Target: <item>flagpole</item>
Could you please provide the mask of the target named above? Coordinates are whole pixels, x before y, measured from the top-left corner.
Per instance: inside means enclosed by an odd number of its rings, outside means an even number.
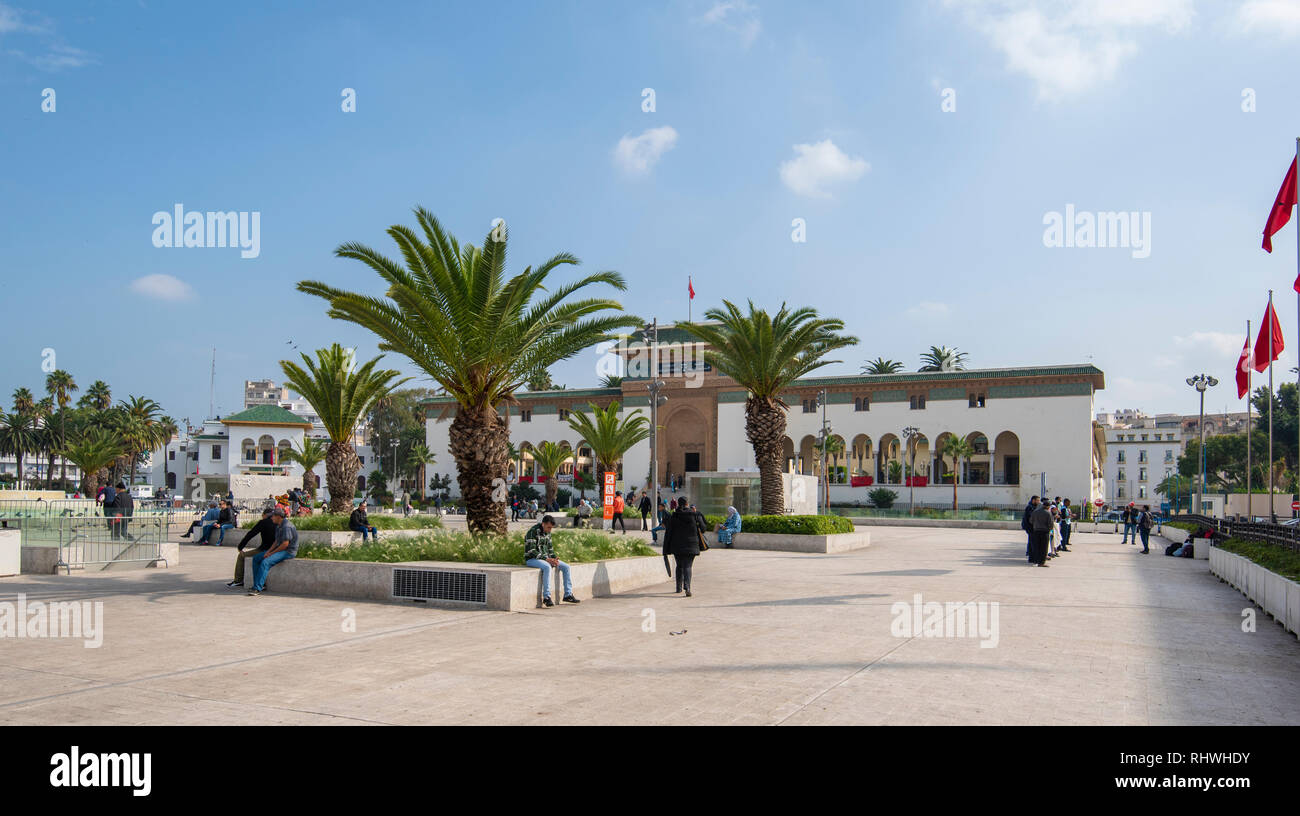
[[[1274,468],[1273,445],[1273,417],[1275,412],[1273,374],[1273,358],[1274,354],[1273,333],[1273,324],[1276,322],[1272,304],[1274,291],[1270,289],[1268,310],[1266,317],[1268,324],[1269,382],[1268,443],[1268,459],[1267,463],[1269,484],[1269,507],[1268,511],[1271,522],[1274,518]]]
[[[1251,374],[1254,367],[1253,352],[1247,370],[1247,426],[1246,430],[1247,438],[1247,472],[1246,476],[1247,488],[1247,521],[1253,524],[1252,493],[1252,473],[1251,440],[1252,431],[1251,422]],[[1246,343],[1250,347],[1251,329],[1251,324],[1248,318],[1247,325]]]
[[[1300,282],[1300,137],[1296,137],[1296,161],[1297,165],[1296,182],[1297,204],[1296,224],[1297,240],[1297,281]],[[1298,324],[1298,333],[1300,330],[1300,290],[1297,290]],[[1300,472],[1300,447],[1298,447],[1296,470]],[[1297,372],[1297,379],[1298,395],[1300,395],[1300,371]],[[1300,436],[1300,424],[1298,424],[1298,438]],[[1300,339],[1300,332],[1296,336]],[[1300,445],[1300,437],[1298,443]]]

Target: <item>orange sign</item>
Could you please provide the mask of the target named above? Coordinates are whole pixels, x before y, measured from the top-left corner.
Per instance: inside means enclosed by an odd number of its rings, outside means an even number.
[[[616,473],[612,472],[603,473],[604,480],[603,491],[603,518],[607,520],[612,518],[613,514],[614,498],[615,491]]]

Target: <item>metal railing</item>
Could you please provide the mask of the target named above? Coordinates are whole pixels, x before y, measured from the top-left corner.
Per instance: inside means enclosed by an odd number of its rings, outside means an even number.
[[[102,570],[110,569],[113,565],[137,562],[166,562],[161,553],[161,545],[166,540],[168,529],[168,517],[162,513],[142,516],[74,517],[58,517],[30,523],[24,527],[25,537],[29,531],[34,542],[43,536],[59,548],[59,560],[56,567],[64,568],[69,575],[73,568],[87,569],[97,567]]]
[[[1242,522],[1199,515],[1185,514],[1172,517],[1171,521],[1184,522],[1214,530],[1214,544],[1228,538],[1239,538],[1244,540],[1265,543],[1285,548],[1295,552],[1300,552],[1300,525],[1285,525],[1268,523]]]

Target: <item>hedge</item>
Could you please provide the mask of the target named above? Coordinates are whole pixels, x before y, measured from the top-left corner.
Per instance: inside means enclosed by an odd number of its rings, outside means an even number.
[[[854,532],[854,526],[849,519],[841,516],[821,515],[759,515],[742,517],[742,532],[791,535],[824,535]],[[705,521],[711,531],[724,521],[724,516],[706,515]]]

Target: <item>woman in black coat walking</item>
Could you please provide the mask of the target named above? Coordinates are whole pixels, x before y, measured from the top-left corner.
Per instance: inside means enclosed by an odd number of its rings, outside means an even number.
[[[667,522],[665,537],[664,552],[673,554],[676,565],[676,592],[685,592],[686,597],[691,597],[691,582],[693,561],[701,551],[701,536],[705,526],[702,516],[696,511],[689,509],[687,499],[683,497],[677,500],[677,507]]]

